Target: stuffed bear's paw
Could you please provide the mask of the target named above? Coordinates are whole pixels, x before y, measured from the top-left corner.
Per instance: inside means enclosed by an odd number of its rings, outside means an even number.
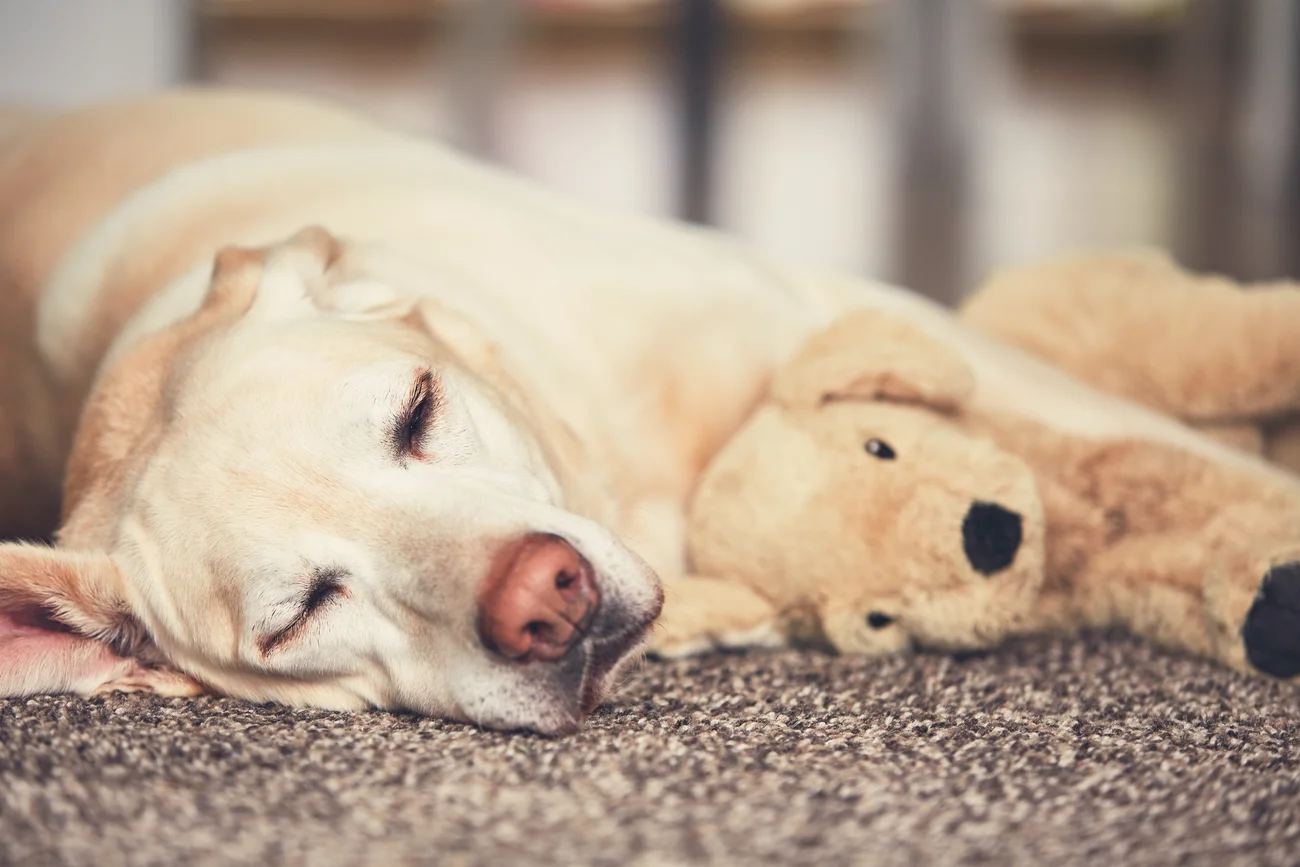
[[[651,658],[672,659],[702,655],[717,651],[732,651],[753,648],[780,648],[786,645],[785,637],[774,624],[765,623],[746,631],[726,633],[701,633],[688,638],[678,637],[666,629],[658,628],[652,633],[650,645],[647,652]]]
[[[665,605],[650,635],[649,655],[661,658],[673,658],[704,654],[715,650],[782,646],[784,637],[778,626],[776,612],[769,602],[742,584],[699,576],[691,576],[665,582]]]
[[[1247,660],[1256,669],[1263,673],[1280,678],[1290,678],[1300,674],[1300,561],[1292,561],[1272,566],[1265,575],[1248,612],[1241,632]]]

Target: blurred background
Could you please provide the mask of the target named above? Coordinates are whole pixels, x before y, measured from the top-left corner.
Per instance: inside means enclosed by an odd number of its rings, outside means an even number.
[[[1297,246],[1297,86],[1300,82],[1300,2],[1285,0],[437,0],[0,0],[0,101],[58,109],[186,82],[277,88],[327,96],[417,133],[429,134],[569,194],[617,209],[707,223],[749,240],[781,260],[896,280],[949,303],[957,301],[993,266],[1111,244],[1170,248],[1184,264],[1254,280],[1300,274]]]

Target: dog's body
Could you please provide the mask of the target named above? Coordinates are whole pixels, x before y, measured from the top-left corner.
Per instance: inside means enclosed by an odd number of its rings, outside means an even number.
[[[339,706],[400,706],[492,724],[566,730],[593,704],[613,667],[657,610],[656,583],[641,560],[669,582],[686,573],[681,511],[703,465],[744,419],[775,368],[813,331],[849,307],[887,307],[958,350],[981,375],[976,404],[1049,419],[1079,435],[1139,435],[1275,472],[1156,415],[1117,401],[960,326],[942,310],[892,287],[787,272],[718,237],[575,206],[450,154],[331,110],[290,100],[236,94],[184,93],[28,125],[0,142],[0,295],[4,327],[32,342],[5,339],[0,401],[1,534],[34,532],[67,464],[60,547],[81,552],[75,562],[29,548],[0,550],[0,599],[26,600],[80,635],[82,669],[0,677],[7,692],[139,686],[164,690],[190,675],[209,688],[254,698]],[[583,608],[578,638],[609,644],[572,664],[511,652],[499,618],[537,602],[495,604],[498,571],[513,579],[516,560],[570,556],[590,567],[601,602]],[[402,445],[391,476],[360,433],[404,360],[446,421],[429,450]],[[296,558],[315,571],[303,619],[320,592],[363,612],[281,653],[284,630],[259,627],[268,600],[256,582]],[[393,615],[394,582],[437,575],[437,599],[407,594]],[[427,461],[444,474],[408,492],[406,479]],[[315,223],[343,240],[318,231],[281,240]]]

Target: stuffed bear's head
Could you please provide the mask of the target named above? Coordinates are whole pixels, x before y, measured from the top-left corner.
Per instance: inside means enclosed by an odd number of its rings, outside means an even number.
[[[1035,603],[1043,572],[1044,516],[1033,474],[1022,460],[962,428],[961,407],[974,385],[961,359],[911,329],[849,317],[806,348],[776,380],[771,398],[717,456],[703,477],[691,509],[690,548],[695,573],[741,582],[768,598],[785,614],[790,635],[822,639],[841,652],[883,654],[920,646],[970,650],[996,644]]]

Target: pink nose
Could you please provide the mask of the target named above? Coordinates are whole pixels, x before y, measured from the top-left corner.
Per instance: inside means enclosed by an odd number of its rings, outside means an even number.
[[[538,534],[528,536],[508,546],[497,558],[479,594],[478,632],[482,642],[488,649],[517,661],[554,661],[562,658],[583,635],[599,605],[600,597],[590,565],[570,544],[554,536]]]

